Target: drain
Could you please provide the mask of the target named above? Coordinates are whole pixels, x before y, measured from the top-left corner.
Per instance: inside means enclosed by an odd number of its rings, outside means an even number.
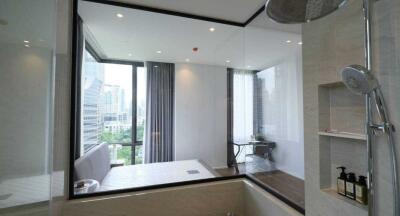
[[[189,174],[198,174],[201,173],[197,170],[187,170],[186,172]]]

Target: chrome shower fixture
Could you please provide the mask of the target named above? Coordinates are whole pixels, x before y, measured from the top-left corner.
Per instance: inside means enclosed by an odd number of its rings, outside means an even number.
[[[327,15],[335,11],[342,6],[343,6],[346,0],[267,0],[266,5],[266,12],[269,17],[275,21],[279,23],[290,24],[302,23],[307,22],[318,19]]]
[[[374,100],[381,122],[381,124],[370,124],[370,128],[371,127],[376,131],[387,132],[390,130],[394,133],[394,127],[389,121],[388,113],[380,87],[378,80],[364,67],[360,65],[351,65],[346,67],[342,71],[342,80],[348,89],[354,93],[360,95],[370,95]]]
[[[379,117],[381,122],[375,124],[372,117],[373,113],[369,106],[367,115],[369,116],[367,124],[367,135],[370,137],[386,134],[388,140],[390,155],[390,160],[392,172],[392,178],[394,193],[394,215],[397,216],[399,212],[399,203],[400,199],[399,194],[399,187],[397,167],[397,162],[396,147],[394,141],[393,134],[395,130],[394,126],[391,124],[384,99],[380,86],[377,80],[367,68],[359,65],[352,65],[345,67],[342,71],[342,80],[349,90],[356,94],[365,95],[374,100]],[[367,106],[371,105],[370,101]],[[372,176],[368,177],[372,179]]]
[[[342,72],[342,79],[347,88],[351,90],[352,92],[356,94],[363,95],[367,94],[379,87],[378,81],[377,80],[365,67],[358,65],[351,65],[346,67],[345,67]]]

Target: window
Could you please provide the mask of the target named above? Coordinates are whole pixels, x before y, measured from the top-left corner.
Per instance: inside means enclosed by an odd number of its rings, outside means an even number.
[[[144,67],[137,67],[137,71],[136,88],[137,92],[136,105],[137,109],[136,110],[136,125],[135,148],[135,164],[141,164],[144,162],[143,151],[144,151],[143,146],[145,128],[146,112],[146,87],[147,89],[146,82],[146,71]]]
[[[82,118],[81,125],[82,130],[81,133],[81,155],[100,143],[101,139],[102,127],[101,98],[100,96],[103,90],[104,80],[104,65],[97,62],[89,52],[84,52],[84,61],[82,69],[83,72],[82,77],[82,101],[81,114]]]
[[[247,143],[253,139],[254,133],[253,109],[254,83],[254,76],[255,76],[253,71],[239,70],[234,70],[233,77],[233,138],[233,142],[239,144],[243,143]],[[252,154],[253,152],[252,146],[245,146],[236,159],[238,163],[245,162],[247,154]],[[237,145],[233,151],[238,152]]]
[[[81,87],[82,85],[81,100],[81,136],[80,140],[81,146],[81,156],[95,146],[104,143],[108,144],[110,152],[111,163],[123,164],[126,165],[142,163],[143,161],[142,145],[145,125],[146,95],[146,72],[143,67],[133,64],[99,63],[95,59],[88,51],[85,51],[82,72]],[[132,95],[134,91],[137,95]]]

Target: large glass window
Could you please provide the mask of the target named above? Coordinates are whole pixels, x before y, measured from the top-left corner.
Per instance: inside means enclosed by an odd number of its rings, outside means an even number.
[[[137,70],[133,70],[134,64],[98,63],[95,59],[88,51],[84,51],[84,58],[82,78],[81,133],[81,155],[83,155],[92,148],[100,144],[105,143],[109,146],[110,154],[111,164],[120,165],[122,164],[127,165],[138,163],[142,163],[143,157],[141,145],[142,145],[144,131],[146,98],[146,73],[143,67],[138,67]],[[136,131],[132,129],[132,120],[136,120]],[[132,92],[136,90],[137,95],[133,97]],[[136,138],[132,143],[132,137]],[[134,77],[137,78],[134,84]],[[136,109],[132,108],[137,105]],[[132,117],[136,114],[136,118]]]

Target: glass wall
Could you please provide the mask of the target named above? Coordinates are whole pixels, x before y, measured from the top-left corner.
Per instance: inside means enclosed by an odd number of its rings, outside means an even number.
[[[79,1],[78,14],[82,20],[82,36],[89,51],[84,51],[87,59],[77,76],[81,75],[80,110],[81,116],[77,121],[83,126],[80,130],[80,143],[75,143],[75,148],[80,148],[80,154],[75,156],[73,171],[74,184],[70,185],[75,195],[150,186],[251,173],[265,173],[278,168],[296,177],[303,178],[304,168],[301,156],[288,161],[287,156],[295,153],[302,156],[301,101],[301,39],[299,26],[287,29],[263,24],[266,18],[264,12],[246,27],[199,20],[86,1]],[[276,83],[278,90],[269,93],[275,98],[268,103],[276,106],[266,106],[266,89],[273,89],[272,83]],[[284,122],[269,121],[269,117],[282,118]],[[114,68],[110,73],[110,83],[107,73],[108,66]],[[270,73],[270,68],[277,68],[275,75]],[[292,144],[287,137],[296,139]],[[282,111],[277,116],[276,110]]]
[[[50,196],[50,184],[52,140],[53,80],[54,54],[55,0],[39,0],[34,2],[27,0],[16,1],[10,0],[0,1],[0,63],[1,67],[0,80],[0,119],[2,123],[0,131],[0,214],[4,212],[18,213],[18,215],[47,215]],[[27,208],[19,208],[23,205]],[[23,213],[19,214],[20,209]]]

